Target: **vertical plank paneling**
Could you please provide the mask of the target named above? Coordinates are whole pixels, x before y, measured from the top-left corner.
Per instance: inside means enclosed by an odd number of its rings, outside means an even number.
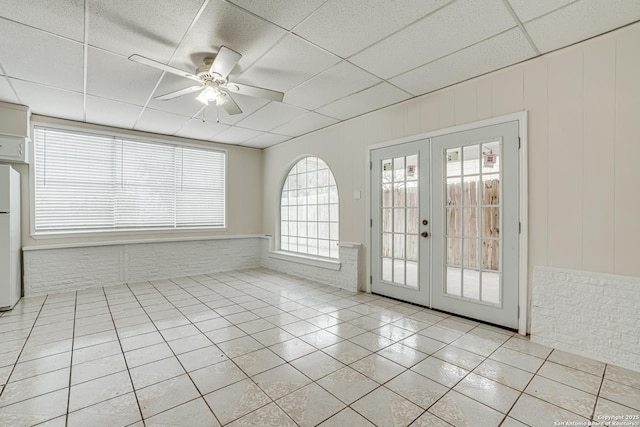
[[[492,91],[491,102],[492,100],[492,112],[494,116],[499,116],[523,110],[523,71],[521,67],[514,69],[505,71],[498,74],[493,78],[491,87]]]
[[[576,49],[561,55],[555,55],[549,58],[548,71],[548,129],[549,147],[548,166],[549,192],[548,201],[549,205],[548,216],[548,266],[576,269],[582,269],[582,193],[583,95],[583,56],[582,49]]]
[[[548,241],[548,172],[547,103],[547,59],[539,59],[524,70],[524,97],[523,104],[528,113],[528,150],[529,176],[528,185],[529,231],[528,235],[529,255],[529,283],[531,283],[534,266],[546,266],[548,261],[547,253]],[[529,286],[528,300],[531,300],[532,287]]]
[[[449,89],[443,91],[438,94],[438,121],[440,129],[455,126],[455,104],[454,89]]]
[[[640,59],[638,51],[640,44],[640,28],[636,27],[620,33],[617,40],[616,59],[616,130],[615,153],[615,272],[619,274],[640,275],[640,264],[639,260],[640,246],[640,203],[638,199],[638,186],[640,182]]]
[[[455,124],[458,125],[472,122],[477,120],[477,112],[476,86],[474,82],[455,88],[454,92],[455,102]]]
[[[425,133],[433,130],[438,129],[438,99],[437,95],[430,94],[421,99],[421,115],[422,119],[421,124],[421,132]]]
[[[493,117],[492,111],[491,86],[491,77],[484,77],[477,81],[477,110],[477,120],[481,120]]]
[[[615,38],[607,37],[585,46],[584,55],[584,137],[583,220],[583,270],[613,273],[614,263],[614,149],[615,125]]]

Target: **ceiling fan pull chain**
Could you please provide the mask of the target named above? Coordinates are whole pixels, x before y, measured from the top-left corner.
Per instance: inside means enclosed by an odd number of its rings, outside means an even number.
[[[216,108],[216,123],[219,123],[220,122],[219,117],[219,108]]]
[[[206,108],[205,107],[202,111],[202,121],[204,124],[205,120],[205,112]]]

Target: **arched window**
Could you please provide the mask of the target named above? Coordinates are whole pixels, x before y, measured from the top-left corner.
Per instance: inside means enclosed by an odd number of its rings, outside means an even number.
[[[338,258],[339,220],[339,199],[336,183],[333,175],[327,164],[318,157],[305,157],[296,163],[289,172],[282,188],[281,199],[280,250],[325,257]]]

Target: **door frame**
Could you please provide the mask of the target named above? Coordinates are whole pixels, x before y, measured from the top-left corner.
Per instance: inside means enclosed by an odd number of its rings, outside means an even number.
[[[367,170],[365,181],[365,192],[368,201],[365,206],[366,216],[370,222],[372,217],[371,197],[371,161],[372,151],[381,148],[445,135],[503,123],[517,121],[519,126],[519,138],[520,142],[519,159],[519,219],[521,227],[519,238],[518,304],[519,308],[518,333],[526,336],[527,332],[529,309],[528,262],[528,146],[527,110],[519,112],[465,124],[445,128],[369,145],[366,149],[366,157],[365,170]],[[369,252],[366,260],[365,292],[371,293],[372,259],[373,253],[371,249],[372,233],[371,226],[365,236],[365,246]]]

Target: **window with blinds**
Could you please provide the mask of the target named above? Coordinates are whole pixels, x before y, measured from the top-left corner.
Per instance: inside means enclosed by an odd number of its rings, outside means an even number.
[[[220,151],[142,141],[112,136],[40,127],[35,127],[35,233],[42,233],[194,228],[225,226],[225,168],[226,152]]]

